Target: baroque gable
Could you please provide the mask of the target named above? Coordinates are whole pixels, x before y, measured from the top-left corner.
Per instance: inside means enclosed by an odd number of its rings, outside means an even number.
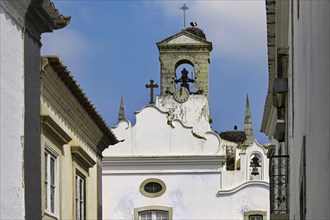
[[[162,41],[158,42],[157,45],[159,48],[168,46],[185,45],[183,44],[192,45],[207,46],[211,48],[212,48],[212,43],[202,38],[190,33],[186,31],[182,31],[178,33],[167,38]]]
[[[168,44],[183,44],[187,43],[192,44],[200,44],[200,41],[197,40],[185,35],[180,35],[182,36],[179,36],[170,40],[170,41],[166,43]]]
[[[130,122],[126,120],[122,120],[117,127],[111,129],[113,131],[120,141],[115,147],[108,148],[103,152],[103,156],[155,156],[176,156],[180,155],[184,156],[193,155],[224,155],[225,153],[220,143],[220,137],[214,132],[210,130],[204,133],[202,136],[196,135],[191,127],[186,126],[179,120],[170,121],[169,114],[160,110],[156,106],[148,105],[140,111],[136,113],[136,123],[133,127]]]

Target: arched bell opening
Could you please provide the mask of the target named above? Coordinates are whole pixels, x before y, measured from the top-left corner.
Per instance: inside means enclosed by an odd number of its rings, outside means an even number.
[[[195,69],[193,63],[188,60],[181,60],[177,62],[175,66],[175,87],[178,88],[182,86],[187,88],[190,92],[191,93],[195,92],[194,86],[195,78]]]
[[[249,179],[252,180],[261,180],[262,178],[262,168],[263,162],[261,154],[254,152],[256,153],[252,153],[249,157],[249,162],[248,173],[250,177]]]

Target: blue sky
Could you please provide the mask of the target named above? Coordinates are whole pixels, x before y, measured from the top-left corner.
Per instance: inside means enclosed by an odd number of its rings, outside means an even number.
[[[120,97],[124,98],[126,118],[135,123],[134,112],[139,110],[149,102],[149,92],[144,86],[152,79],[159,84],[160,80],[160,67],[156,43],[181,31],[183,27],[183,13],[180,9],[185,2],[189,8],[186,13],[187,25],[191,21],[195,21],[213,44],[209,74],[210,86],[210,110],[213,117],[212,128],[216,131],[222,131],[233,130],[234,124],[238,125],[239,129],[243,129],[245,110],[245,98],[249,94],[254,133],[259,143],[265,143],[269,141],[260,131],[259,133],[268,83],[267,64],[266,19],[264,0],[246,0],[180,1],[170,0],[166,1],[84,0],[52,0],[62,15],[72,16],[71,22],[66,28],[42,36],[42,55],[58,55],[70,71],[110,127],[117,125]],[[158,88],[155,94],[160,94]]]

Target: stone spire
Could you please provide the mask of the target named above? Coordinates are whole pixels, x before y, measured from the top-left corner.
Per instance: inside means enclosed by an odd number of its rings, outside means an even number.
[[[246,106],[245,115],[244,126],[244,130],[247,139],[244,141],[244,145],[249,145],[253,143],[255,139],[254,137],[252,125],[251,112],[250,113],[249,99],[247,94],[246,99]]]
[[[118,123],[122,120],[126,119],[125,118],[125,114],[124,107],[123,97],[121,97],[120,107],[118,117]]]

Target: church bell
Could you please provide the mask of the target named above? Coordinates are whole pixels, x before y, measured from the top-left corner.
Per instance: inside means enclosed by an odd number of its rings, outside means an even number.
[[[258,167],[261,167],[259,163],[259,159],[256,154],[255,154],[253,158],[252,157],[252,162],[250,162],[250,167],[253,167],[251,174],[251,175],[255,175],[254,176],[261,174],[258,172]]]
[[[252,170],[251,175],[255,175],[253,176],[259,175],[258,168],[256,167],[255,166]]]

